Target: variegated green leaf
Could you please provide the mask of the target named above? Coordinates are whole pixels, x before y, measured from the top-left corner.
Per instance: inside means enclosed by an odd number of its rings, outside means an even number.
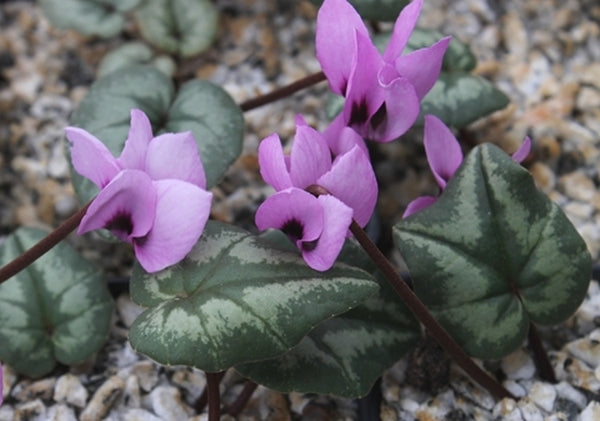
[[[176,68],[175,62],[168,56],[164,55],[156,55],[151,48],[142,42],[138,41],[132,41],[124,44],[112,50],[105,55],[100,64],[97,71],[98,78],[104,77],[117,70],[131,66],[140,65],[151,65],[169,77],[172,77],[175,72]]]
[[[317,324],[340,313],[347,311],[377,291],[377,285],[369,274],[359,269],[339,264],[325,273],[314,271],[307,266],[297,252],[290,252],[272,248],[269,243],[240,229],[214,222],[209,222],[198,244],[182,262],[163,271],[148,275],[138,265],[134,269],[130,288],[132,300],[148,308],[131,327],[130,340],[134,349],[163,364],[182,364],[213,372],[226,369],[234,365],[267,358],[284,353],[293,347]]]
[[[192,130],[197,143],[206,174],[208,188],[213,186],[241,152],[243,137],[243,117],[240,109],[226,92],[219,87],[206,81],[194,80],[185,84],[176,93],[170,79],[161,72],[152,67],[139,65],[119,69],[100,79],[94,83],[73,116],[71,125],[85,129],[103,142],[116,157],[120,155],[126,139],[130,123],[130,109],[137,108],[143,110],[148,116],[153,126],[155,135],[165,132]],[[98,193],[98,189],[92,182],[72,171],[74,187],[82,203],[86,203]]]
[[[12,366],[18,372],[31,377],[43,376],[53,369],[57,361],[64,364],[76,364],[85,360],[103,345],[108,336],[113,305],[112,300],[102,280],[102,275],[95,266],[84,260],[68,245],[60,243],[42,257],[10,279],[0,285],[0,359]],[[0,249],[0,267],[17,257],[47,235],[44,231],[30,228],[21,228],[7,238]]]
[[[414,282],[415,291],[449,333],[473,356],[492,359],[504,356],[520,345],[526,336],[529,322],[545,325],[560,323],[574,313],[585,295],[591,274],[591,258],[583,240],[559,208],[537,189],[530,174],[496,146],[486,144],[477,147],[468,155],[435,204],[403,220],[394,227],[396,244],[407,264]]]
[[[218,24],[218,11],[210,0],[146,0],[136,11],[135,16],[143,37],[156,46],[165,51],[185,57],[193,56],[203,51],[210,46],[215,36]]]
[[[118,34],[122,29],[125,22],[123,13],[137,6],[140,0],[40,0],[39,2],[46,17],[55,25],[60,28],[69,29],[73,29],[85,35],[95,35],[107,38]]]
[[[258,383],[282,392],[323,393],[352,398],[366,395],[382,372],[401,358],[415,343],[421,334],[419,324],[381,275],[378,271],[375,276],[380,285],[379,293],[365,301],[354,309],[321,323],[313,330],[295,347],[287,353],[272,359],[240,365],[235,367],[240,373]],[[374,272],[373,263],[357,244],[347,241],[338,261],[346,262]]]

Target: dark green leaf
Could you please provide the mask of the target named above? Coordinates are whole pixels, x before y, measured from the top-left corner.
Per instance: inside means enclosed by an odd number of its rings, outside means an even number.
[[[466,351],[473,356],[487,359],[500,358],[518,347],[526,337],[529,322],[545,325],[560,323],[574,313],[585,295],[591,274],[591,258],[584,242],[559,208],[537,189],[530,174],[497,147],[486,144],[477,147],[469,154],[436,203],[398,223],[394,229],[396,243],[410,270],[416,292],[440,322]]]
[[[469,74],[456,72],[457,73],[442,73],[431,91],[426,95],[421,104],[421,116],[428,114],[434,114],[443,121],[446,125],[458,128],[464,127],[478,119],[503,108],[509,104],[509,98],[501,91],[496,88],[488,81],[482,77]]]
[[[386,21],[392,22],[396,20],[400,12],[410,1],[408,0],[348,0],[355,8],[362,18],[367,20]],[[323,0],[310,0],[315,4],[320,6],[323,2]]]
[[[282,392],[320,393],[337,395],[350,398],[362,396],[368,393],[376,379],[414,345],[420,335],[419,324],[398,298],[386,281],[377,273],[376,278],[380,285],[380,292],[353,309],[334,318],[324,321],[313,330],[295,347],[287,353],[272,359],[236,366],[236,370],[258,383]],[[373,271],[374,264],[356,244],[348,241],[338,260]]]
[[[198,244],[181,264],[154,274],[146,274],[138,265],[134,269],[131,284],[131,296],[136,303],[149,308],[134,323],[130,332],[130,340],[134,349],[163,364],[182,364],[213,372],[226,369],[234,365],[267,358],[284,353],[297,344],[315,325],[337,314],[347,311],[377,291],[377,285],[365,271],[339,264],[325,273],[314,271],[307,266],[298,254],[274,249],[266,242],[239,229],[214,222],[209,222]]]
[[[98,69],[98,77],[101,78],[117,70],[134,65],[145,64],[150,64],[170,77],[174,74],[175,68],[175,64],[171,58],[167,56],[160,56],[156,57],[151,49],[145,44],[141,42],[130,42],[110,51],[102,60]]]
[[[168,52],[186,57],[195,55],[205,50],[212,42],[216,34],[218,13],[216,9],[210,0],[147,0],[136,12],[136,18],[143,36],[151,43]]]
[[[53,369],[57,361],[67,365],[80,363],[88,358],[104,344],[108,336],[113,305],[111,298],[102,280],[102,274],[97,268],[81,258],[72,248],[63,243],[59,244],[27,268],[0,285],[0,359],[12,366],[18,372],[31,377],[43,376]],[[0,266],[7,264],[48,234],[39,229],[21,228],[7,238],[0,249]]]
[[[143,110],[152,122],[155,134],[166,131],[192,131],[198,144],[206,174],[208,187],[214,185],[240,153],[243,139],[243,119],[240,109],[222,89],[206,81],[192,81],[185,85],[175,94],[171,81],[163,73],[149,66],[131,66],[116,71],[94,83],[73,116],[72,125],[87,130],[103,142],[115,156],[119,156],[123,148],[130,125],[130,109],[137,108]],[[73,184],[82,203],[86,203],[96,195],[99,189],[89,181],[73,172]]]
[[[116,35],[121,31],[125,21],[122,13],[135,7],[141,0],[39,0],[40,5],[45,15],[55,26],[65,29],[73,29],[85,35],[95,35],[107,38]]]

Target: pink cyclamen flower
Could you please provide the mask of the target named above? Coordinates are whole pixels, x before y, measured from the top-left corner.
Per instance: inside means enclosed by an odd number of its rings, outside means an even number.
[[[420,112],[420,101],[433,86],[439,75],[444,54],[451,38],[447,37],[428,47],[402,55],[421,11],[423,0],[414,0],[403,9],[397,19],[388,45],[382,56],[371,40],[366,26],[354,8],[345,0],[325,0],[319,10],[317,18],[316,43],[317,57],[328,80],[332,91],[346,98],[343,111],[337,118],[353,128],[364,138],[381,142],[389,142],[404,134],[414,123]]]
[[[259,229],[275,228],[284,231],[301,251],[304,259],[311,268],[322,271],[329,269],[335,261],[342,247],[353,218],[360,226],[365,226],[374,210],[377,197],[377,182],[368,157],[362,148],[356,145],[332,160],[331,152],[324,137],[318,132],[310,127],[299,117],[296,122],[296,132],[290,155],[285,157],[278,134],[274,134],[264,139],[259,146],[259,157],[260,171],[265,181],[275,188],[276,193],[263,202],[257,211],[255,221]],[[315,197],[303,189],[314,184],[320,185],[332,194]]]
[[[444,190],[449,180],[454,174],[462,162],[463,156],[459,143],[450,130],[440,119],[433,115],[425,115],[424,144],[425,150],[429,165],[436,181],[441,190]],[[421,196],[409,203],[403,215],[404,218],[425,208],[436,202],[437,197],[429,196]],[[527,136],[520,147],[512,156],[513,160],[519,163],[523,161],[529,154],[531,147],[531,141]]]
[[[85,130],[73,127],[66,127],[66,136],[70,143],[72,163],[76,171],[96,184],[101,190],[88,209],[79,226],[78,235],[104,227],[120,239],[132,244],[137,258],[143,268],[149,272],[159,271],[182,260],[196,243],[202,233],[210,212],[212,193],[206,191],[206,182],[204,170],[198,151],[196,142],[191,132],[167,133],[153,137],[150,121],[141,110],[133,109],[131,113],[131,124],[124,148],[119,158],[115,158],[103,143]]]

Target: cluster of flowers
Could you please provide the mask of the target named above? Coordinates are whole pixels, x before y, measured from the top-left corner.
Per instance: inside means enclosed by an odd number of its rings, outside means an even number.
[[[277,133],[268,137],[258,146],[261,176],[277,191],[257,209],[256,222],[259,229],[275,228],[283,231],[298,247],[308,265],[323,272],[333,265],[349,232],[353,220],[364,228],[372,215],[377,199],[377,183],[364,140],[388,142],[398,138],[414,124],[420,113],[420,101],[436,82],[450,38],[446,37],[431,46],[402,55],[421,11],[423,0],[414,0],[404,8],[395,23],[389,43],[383,54],[378,52],[361,17],[346,0],[325,0],[318,13],[316,40],[317,57],[333,91],[346,98],[343,111],[322,134],[314,130],[299,116],[296,121],[296,132],[290,155],[285,155]],[[133,244],[139,263],[149,272],[158,271],[181,260],[191,249],[200,237],[210,213],[211,193],[207,192],[204,172],[193,136],[190,132],[153,137],[149,121],[142,111],[132,110],[131,127],[122,155],[116,159],[98,139],[81,129],[67,127],[66,132],[71,145],[73,165],[77,172],[93,181],[101,190],[89,208],[79,228],[79,234],[100,228],[108,228],[119,238]],[[429,163],[442,190],[462,160],[460,147],[449,130],[435,116],[425,118],[425,144]],[[412,202],[405,215],[409,215],[433,203],[436,198],[424,197]],[[305,189],[316,184],[330,193],[316,197]],[[515,159],[521,159],[528,153],[524,149],[516,154]]]

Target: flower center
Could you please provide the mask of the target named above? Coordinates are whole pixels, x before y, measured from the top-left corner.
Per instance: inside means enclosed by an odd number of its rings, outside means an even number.
[[[301,222],[295,219],[291,219],[285,223],[281,229],[293,242],[295,242],[303,237],[304,228]]]
[[[105,227],[116,234],[119,238],[123,235],[126,237],[130,235],[133,230],[133,225],[130,212],[120,211],[107,223]]]

